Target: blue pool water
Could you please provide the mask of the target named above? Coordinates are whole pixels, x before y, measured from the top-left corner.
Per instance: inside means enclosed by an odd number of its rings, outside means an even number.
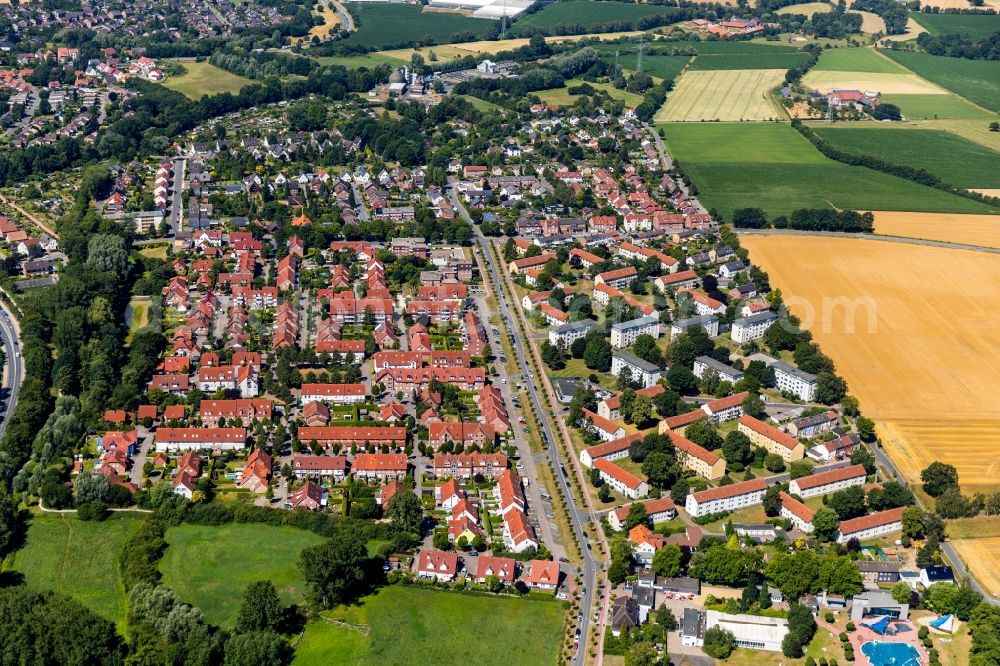
[[[866,642],[860,648],[873,666],[919,666],[919,653],[913,646],[903,643],[873,642]]]

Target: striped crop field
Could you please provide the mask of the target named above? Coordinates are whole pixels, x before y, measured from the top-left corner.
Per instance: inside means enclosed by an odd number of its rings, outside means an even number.
[[[770,91],[781,84],[786,70],[780,69],[756,69],[752,70],[725,70],[687,71],[682,74],[663,107],[655,115],[655,122],[768,120],[778,118],[785,118],[785,113],[772,100]]]

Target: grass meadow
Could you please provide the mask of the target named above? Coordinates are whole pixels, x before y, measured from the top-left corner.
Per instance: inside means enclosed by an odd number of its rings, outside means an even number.
[[[860,47],[850,48],[830,49],[823,52],[813,69],[823,71],[835,71],[885,73],[906,73],[906,69],[897,63],[884,57],[872,49]]]
[[[206,95],[211,95],[223,92],[237,93],[243,87],[252,83],[250,79],[236,75],[206,62],[186,61],[179,63],[186,71],[183,75],[164,78],[163,85],[182,94],[191,99],[197,100]]]
[[[883,53],[920,76],[977,104],[993,111],[1000,112],[1000,61],[992,60],[973,60],[929,55],[929,54],[887,49]]]
[[[1000,188],[1000,153],[945,131],[916,129],[885,129],[870,126],[866,127],[813,127],[814,131],[836,147],[857,154],[869,155],[891,162],[923,169],[935,174],[949,184],[966,188]]]
[[[910,15],[928,32],[933,35],[959,34],[975,38],[986,37],[1000,31],[1000,15],[989,15],[983,14],[971,15],[949,14],[936,14],[915,12]]]
[[[160,563],[164,584],[174,589],[182,600],[201,609],[210,623],[229,628],[235,620],[244,589],[250,582],[267,578],[274,583],[284,603],[302,603],[306,585],[298,566],[298,555],[304,548],[323,542],[323,538],[311,532],[291,527],[233,523],[219,526],[182,525],[168,529],[166,538],[169,545]]]
[[[418,655],[432,656],[428,663],[475,664],[479,666],[518,664],[553,664],[557,662],[563,624],[564,604],[548,599],[495,597],[397,585],[384,588],[353,606],[335,609],[309,624],[295,654],[294,666],[326,666],[336,654],[336,663],[387,666],[410,666]]]
[[[72,597],[103,617],[123,627],[127,611],[127,602],[117,563],[122,548],[136,530],[141,519],[137,514],[116,512],[103,522],[81,522],[72,516],[61,514],[39,514],[32,516],[24,547],[13,556],[13,569],[23,574],[28,584],[39,589],[51,589]]]
[[[970,120],[988,120],[997,116],[982,109],[954,94],[940,95],[904,95],[883,95],[881,99],[888,103],[896,104],[900,109],[904,117],[910,120],[945,119]]]
[[[987,205],[862,167],[853,167],[828,159],[812,147],[807,140],[786,124],[744,124],[689,123],[663,125],[668,149],[698,188],[701,200],[708,208],[715,208],[728,218],[734,209],[749,206],[762,208],[772,216],[785,215],[798,208],[826,208],[973,213],[993,213]]]

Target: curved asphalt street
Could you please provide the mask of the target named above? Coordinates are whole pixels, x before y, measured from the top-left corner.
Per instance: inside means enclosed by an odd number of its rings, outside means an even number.
[[[0,437],[4,436],[9,418],[16,406],[18,393],[23,377],[23,366],[20,351],[19,333],[16,321],[5,303],[0,300],[0,332],[6,357],[3,388],[5,389],[3,409],[0,422]]]

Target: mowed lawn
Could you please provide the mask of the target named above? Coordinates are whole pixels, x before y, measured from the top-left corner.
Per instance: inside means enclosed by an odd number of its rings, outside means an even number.
[[[881,55],[873,49],[860,47],[844,48],[830,49],[823,52],[813,69],[824,71],[836,71],[886,73],[906,73],[906,69],[897,63]]]
[[[422,663],[493,665],[528,664],[545,666],[557,664],[565,605],[554,600],[483,596],[397,585],[386,587],[354,606],[336,609],[308,625],[304,637],[297,647],[294,662],[295,666],[326,666],[332,663],[387,666],[406,666]]]
[[[163,85],[183,94],[189,98],[197,100],[206,95],[211,95],[223,92],[237,93],[243,87],[252,83],[250,79],[236,75],[206,62],[185,61],[180,63],[186,71],[182,76],[169,76],[163,80]]]
[[[343,43],[376,48],[389,48],[420,41],[429,36],[435,43],[442,44],[454,41],[451,36],[460,33],[471,33],[476,38],[483,38],[496,22],[486,19],[476,19],[457,14],[429,11],[423,11],[422,5],[364,3],[349,3],[347,7],[353,17],[357,19],[357,30]]]
[[[671,124],[663,125],[668,150],[698,187],[701,200],[708,208],[717,208],[727,219],[735,208],[760,207],[772,216],[787,215],[796,208],[838,208],[843,209],[986,213],[994,211],[987,205],[862,167],[852,167],[826,158],[787,124]]]
[[[36,514],[31,519],[25,546],[13,556],[13,568],[23,574],[27,583],[40,589],[51,589],[72,597],[103,617],[122,626],[126,619],[127,603],[124,588],[119,575],[117,561],[123,546],[135,532],[142,518],[136,513],[116,512],[103,522],[82,522],[73,517],[60,514]]]
[[[923,53],[886,49],[883,53],[920,76],[977,104],[993,111],[1000,112],[1000,61],[980,60],[973,60],[930,55]]]
[[[674,90],[669,93],[665,104],[657,112],[654,119],[658,122],[685,121],[694,122],[719,120],[723,121],[766,120],[785,118],[785,112],[776,105],[771,96],[771,90],[781,84],[785,73],[783,69],[718,70],[696,71],[688,69],[680,77]]]
[[[273,581],[284,603],[302,603],[306,585],[298,566],[299,553],[305,548],[323,542],[322,537],[311,532],[291,527],[233,523],[220,526],[182,525],[168,529],[166,538],[169,545],[160,564],[164,584],[174,589],[182,600],[202,609],[209,623],[230,627],[236,618],[244,589],[252,581],[266,579]]]
[[[1000,153],[948,132],[937,130],[909,129],[888,129],[875,126],[861,127],[831,127],[813,126],[814,131],[837,148],[856,154],[868,155],[894,163],[923,169],[938,176],[946,183],[965,188],[1000,188]]]

